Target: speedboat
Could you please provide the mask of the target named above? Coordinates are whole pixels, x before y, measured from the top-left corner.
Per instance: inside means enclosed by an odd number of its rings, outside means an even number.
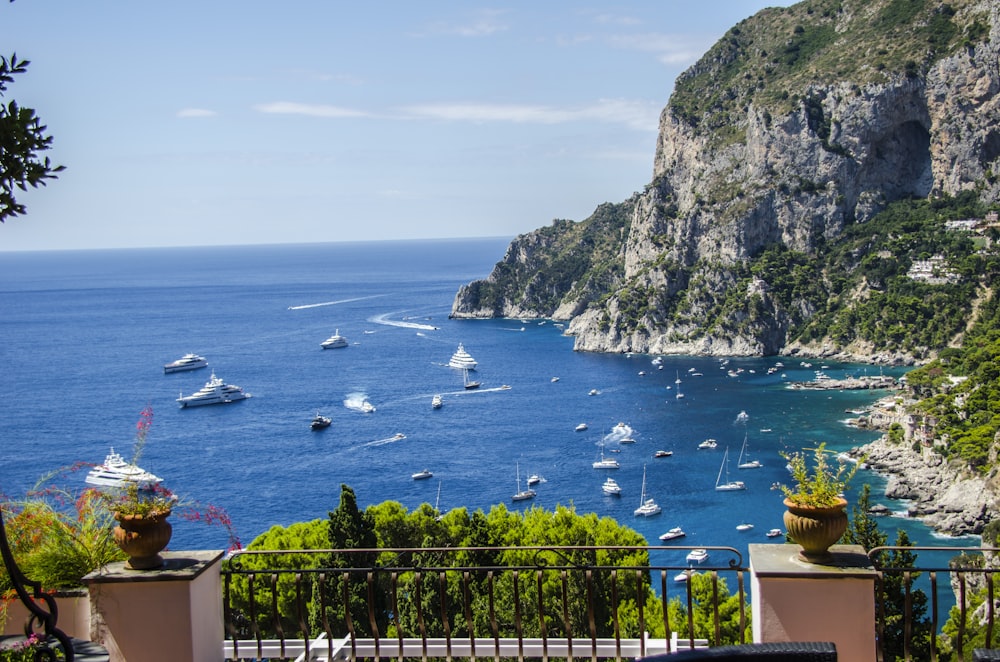
[[[713,449],[717,447],[717,440],[709,438],[698,444],[698,449]]]
[[[465,349],[462,343],[459,344],[457,349],[450,359],[448,365],[453,368],[467,370],[475,370],[477,366],[477,362]]]
[[[527,479],[527,485],[529,486],[541,483],[544,479],[538,474],[531,474]]]
[[[207,367],[207,360],[203,357],[196,354],[188,353],[179,359],[164,365],[164,373],[167,374],[177,372],[188,371]]]
[[[112,447],[103,464],[93,467],[86,476],[85,482],[91,485],[102,487],[122,487],[134,485],[141,489],[149,489],[160,483],[163,479],[138,467],[134,464],[126,462],[122,456]]]
[[[588,429],[588,427],[586,423],[580,423],[582,424],[578,424],[575,428],[575,431],[580,432],[584,431]]]
[[[663,534],[658,537],[662,541],[667,541],[679,538],[685,537],[686,533],[679,527],[674,527],[669,530]]]
[[[708,551],[703,548],[698,548],[693,550],[687,554],[686,559],[689,562],[695,562],[700,563],[708,559]]]
[[[621,496],[621,489],[618,483],[612,478],[608,477],[602,485],[602,490],[604,494],[614,496]]]
[[[746,531],[754,529],[754,525],[750,523],[742,523],[736,526],[736,531]]]
[[[442,407],[443,403],[442,396],[439,394],[435,394],[432,398],[431,405],[433,409],[438,409]]]
[[[360,411],[364,413],[372,413],[376,411],[375,406],[370,403],[366,398],[359,406]]]
[[[348,346],[347,338],[339,334],[339,329],[337,329],[333,335],[321,343],[321,347],[324,349],[342,348]]]
[[[596,389],[591,389],[588,393],[588,395],[593,396],[601,394],[599,393],[601,392]]]
[[[778,537],[782,535],[782,531],[780,529],[774,528],[769,530],[766,534],[767,537],[771,538],[775,537]]]
[[[658,458],[667,457],[668,457],[672,455],[672,451],[662,450],[658,450],[654,453],[654,457]]]
[[[675,576],[673,580],[677,583],[683,583],[688,582],[693,575],[697,574],[692,568],[688,568]]]
[[[329,427],[332,423],[332,419],[328,417],[324,416],[317,412],[316,416],[312,419],[310,426],[312,430],[318,430],[323,429]]]
[[[431,478],[433,475],[431,471],[427,469],[422,470],[411,475],[411,478],[415,480],[419,480]]]
[[[213,373],[209,380],[202,389],[192,395],[186,396],[181,395],[177,400],[182,408],[206,405],[228,403],[250,398],[251,394],[247,393],[239,386],[227,384]]]

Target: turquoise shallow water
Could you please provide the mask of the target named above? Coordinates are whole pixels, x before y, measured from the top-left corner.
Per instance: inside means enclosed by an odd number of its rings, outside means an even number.
[[[881,392],[792,391],[787,383],[811,378],[821,362],[808,367],[785,357],[785,368],[769,374],[777,359],[731,359],[726,366],[714,358],[576,353],[558,324],[544,320],[449,320],[450,307],[458,286],[487,275],[506,247],[507,239],[286,246],[0,254],[0,294],[2,343],[0,489],[13,496],[24,492],[42,473],[79,461],[100,462],[111,445],[128,452],[141,408],[151,404],[155,417],[141,464],[186,497],[226,508],[245,544],[272,525],[321,518],[336,507],[342,482],[354,487],[361,505],[396,499],[408,508],[440,499],[441,509],[570,505],[632,526],[652,542],[671,526],[684,527],[687,545],[730,545],[741,551],[781,524],[782,500],[770,485],[788,478],[780,452],[826,444],[839,451],[870,441],[874,434],[846,426],[847,410],[868,406]],[[188,352],[202,353],[219,376],[248,390],[254,397],[236,404],[181,410],[174,399],[202,387],[210,371],[163,375],[162,365]],[[178,520],[172,545],[176,549],[225,546],[222,531]],[[464,390],[461,373],[445,365],[460,341],[478,361],[479,390]],[[602,495],[605,472],[591,468],[602,446],[622,464],[613,474],[624,490],[620,498]],[[513,503],[518,471],[543,475],[536,499]],[[746,491],[718,492],[714,488],[727,446],[731,455],[730,476],[746,482]],[[935,539],[918,521],[890,517],[883,528],[904,527],[918,545]],[[648,494],[663,507],[658,517],[635,518],[645,466]],[[738,470],[735,462],[745,436],[762,469]],[[831,377],[878,371],[867,366],[827,364]],[[319,345],[338,328],[351,346],[325,352]],[[328,429],[313,433],[308,424],[318,410],[334,419]],[[617,423],[627,424],[636,443],[620,444],[614,434]],[[715,450],[698,450],[697,444],[709,436],[719,442]],[[410,474],[427,467],[434,478],[415,482]],[[863,472],[856,481],[881,486],[881,478]],[[366,397],[377,411],[362,414],[355,405]],[[438,392],[445,406],[433,411],[429,403]],[[659,449],[673,451],[669,458],[653,458]],[[751,531],[735,530],[743,521],[755,524]],[[82,473],[66,479],[82,487]]]

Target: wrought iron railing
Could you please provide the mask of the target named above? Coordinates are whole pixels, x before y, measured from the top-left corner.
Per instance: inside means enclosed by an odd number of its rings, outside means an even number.
[[[903,547],[888,546],[872,549],[868,554],[877,572],[876,595],[876,633],[879,644],[877,653],[879,661],[897,659],[912,660],[969,659],[974,648],[992,648],[1000,646],[1000,636],[995,627],[996,610],[995,595],[1000,549],[987,547],[915,546]],[[950,607],[950,613],[943,613],[945,604]],[[915,563],[904,563],[913,556]],[[928,555],[938,560],[927,562]]]
[[[228,659],[292,658],[311,659],[495,658],[633,658],[685,648],[749,641],[749,623],[745,586],[746,567],[741,552],[729,547],[705,547],[711,556],[699,565],[685,560],[692,547],[540,547],[245,551],[234,553],[223,566],[224,614]]]

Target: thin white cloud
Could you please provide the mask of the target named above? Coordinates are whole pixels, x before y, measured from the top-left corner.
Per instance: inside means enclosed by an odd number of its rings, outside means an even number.
[[[306,116],[332,118],[347,118],[368,117],[368,113],[363,111],[331,105],[298,103],[282,101],[255,105],[254,109],[261,113],[270,114],[302,115]]]
[[[209,109],[195,108],[185,108],[177,112],[176,116],[179,118],[198,118],[215,117],[218,113]]]
[[[439,22],[431,24],[418,36],[451,35],[463,37],[478,37],[489,36],[509,29],[509,25],[500,19],[506,11],[483,9],[468,20],[460,22]]]
[[[560,108],[535,105],[474,103],[447,103],[414,105],[404,108],[403,112],[413,117],[451,121],[528,123],[537,124],[558,124],[582,121],[594,121],[626,125],[631,129],[657,131],[659,107],[649,102],[619,99],[602,99],[592,105],[574,108]]]
[[[646,33],[644,34],[614,35],[608,38],[611,45],[620,48],[645,52],[653,53],[661,63],[670,66],[682,65],[695,62],[707,49],[711,44],[705,40],[680,34]]]

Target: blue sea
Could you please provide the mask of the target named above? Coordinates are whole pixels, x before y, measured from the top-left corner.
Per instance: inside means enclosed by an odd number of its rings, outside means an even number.
[[[576,352],[562,325],[550,320],[453,320],[448,317],[458,287],[488,275],[510,239],[486,239],[132,250],[0,253],[0,356],[4,370],[0,385],[0,491],[16,499],[44,474],[78,462],[101,463],[111,446],[130,456],[140,411],[149,404],[155,414],[140,464],[185,498],[227,509],[244,544],[273,526],[325,517],[338,505],[341,484],[352,486],[362,506],[394,499],[410,510],[422,503],[473,510],[566,506],[615,519],[659,545],[658,535],[677,525],[686,531],[685,545],[730,545],[745,553],[747,544],[767,541],[766,530],[782,526],[782,497],[770,485],[789,478],[780,452],[826,444],[835,451],[863,444],[876,435],[847,426],[848,410],[865,407],[885,393],[792,390],[789,382],[810,379],[821,366],[830,377],[878,373],[879,367],[782,359],[785,368],[770,372],[777,358],[660,357]],[[251,399],[227,405],[180,409],[175,398],[203,387],[211,372],[253,394]],[[223,530],[175,518],[172,549],[225,548],[228,542]],[[464,390],[462,373],[445,365],[460,342],[478,360],[478,390]],[[884,531],[905,528],[916,545],[936,541],[918,521],[896,517],[879,521]],[[207,357],[210,369],[165,375],[162,366],[190,351]],[[635,518],[645,468],[648,494],[663,508],[658,517]],[[534,500],[512,503],[519,476],[542,475]],[[715,486],[728,447],[730,478],[746,482],[746,491],[718,492]],[[323,351],[319,344],[337,330],[351,342],[347,348]],[[601,484],[610,473],[624,488],[620,497],[603,496]],[[760,469],[735,468],[744,440]],[[592,469],[603,449],[622,466],[614,471]],[[331,428],[311,432],[309,422],[318,411],[334,419]],[[877,498],[884,481],[863,471],[855,483],[871,482]],[[63,485],[83,488],[84,471],[62,476]],[[635,443],[621,444],[619,422],[628,427]],[[714,451],[696,448],[706,437],[718,440]],[[426,467],[434,478],[414,481],[410,475]],[[442,394],[444,407],[431,409],[432,395]],[[358,406],[365,398],[377,408],[364,414]],[[746,521],[755,527],[743,533],[734,527]],[[670,457],[653,458],[656,450],[673,451]]]

